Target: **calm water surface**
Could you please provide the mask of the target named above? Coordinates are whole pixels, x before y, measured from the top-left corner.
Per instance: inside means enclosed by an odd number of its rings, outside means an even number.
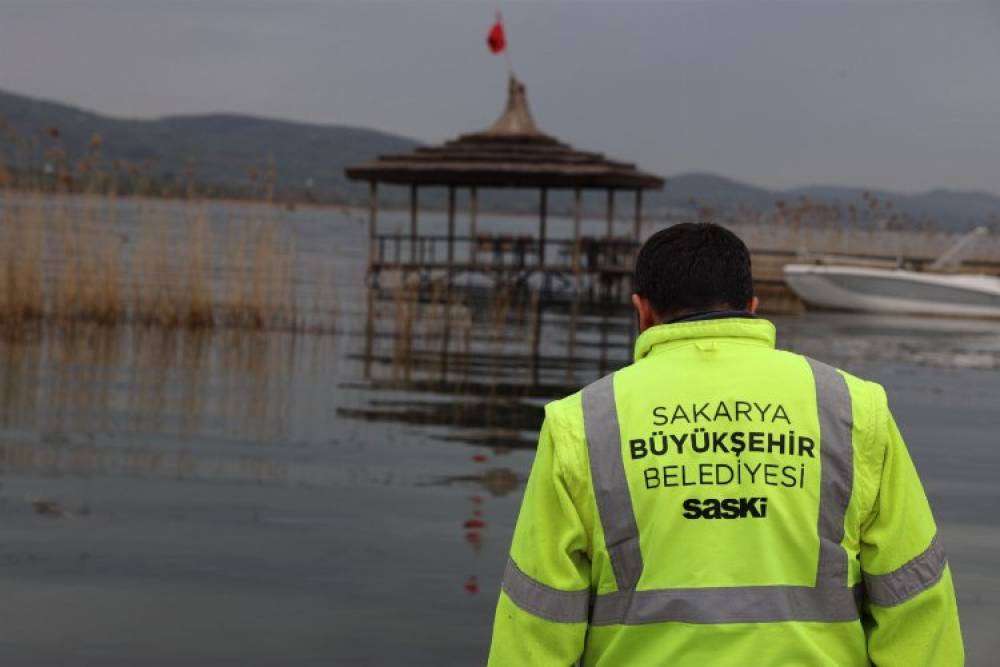
[[[41,329],[0,346],[0,660],[17,665],[257,664],[464,665],[484,662],[497,589],[543,404],[627,361],[631,335],[627,324],[593,313],[549,309],[498,299],[477,306],[446,295],[435,303],[407,306],[391,295],[370,302],[363,286],[364,227],[355,221],[319,211],[286,215],[304,256],[335,265],[336,334],[176,334],[134,327]],[[781,346],[810,354],[883,383],[932,499],[956,576],[970,665],[988,665],[1000,651],[1000,520],[1000,455],[996,435],[1000,412],[1000,325],[829,315],[776,318]],[[303,290],[318,278],[303,274]]]

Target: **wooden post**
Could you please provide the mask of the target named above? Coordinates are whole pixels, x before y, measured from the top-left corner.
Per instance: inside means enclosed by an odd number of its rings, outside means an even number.
[[[538,387],[540,379],[540,341],[542,329],[542,318],[543,312],[541,308],[541,295],[539,291],[532,291],[532,308],[533,312],[532,333],[532,355],[531,359],[532,387]]]
[[[642,212],[643,194],[642,189],[637,189],[635,192],[634,215],[634,239],[637,244],[641,242],[642,229]]]
[[[607,373],[608,357],[607,353],[608,349],[608,307],[606,302],[601,304],[600,335],[600,342],[599,375],[603,376]]]
[[[451,279],[449,274],[449,281],[446,290],[443,303],[444,312],[443,313],[444,321],[441,338],[440,364],[441,374],[440,380],[442,384],[446,384],[448,379],[449,363],[449,353],[451,329],[452,293]]]
[[[573,231],[573,255],[572,257],[574,274],[576,278],[576,285],[577,291],[579,291],[580,269],[580,237],[582,214],[582,193],[580,188],[576,188],[574,194]]]
[[[570,305],[570,317],[568,331],[569,335],[568,352],[568,356],[566,366],[566,373],[565,378],[567,385],[572,384],[574,369],[575,371],[576,349],[576,335],[578,323],[580,303],[581,296],[578,291],[574,297]]]
[[[377,215],[378,206],[377,193],[377,181],[373,180],[370,183],[369,220],[369,252],[368,267],[370,273],[376,258]]]
[[[470,231],[471,247],[470,251],[471,257],[471,263],[474,267],[477,263],[478,243],[478,231],[477,227],[478,207],[478,194],[477,187],[470,187]]]
[[[410,189],[410,260],[411,264],[416,264],[417,258],[417,237],[418,215],[418,188],[416,184],[411,184]]]
[[[633,257],[633,266],[642,241],[642,222],[643,192],[641,188],[635,190],[634,213],[634,238],[636,245]],[[638,333],[638,322],[637,318],[631,318],[629,325],[629,349],[633,349]]]
[[[374,302],[375,288],[371,286],[367,287],[365,341],[363,371],[363,375],[366,380],[371,380],[371,373],[373,357],[375,333],[375,306]]]
[[[455,186],[451,185],[448,189],[448,208],[447,219],[448,231],[447,262],[449,274],[449,281],[454,263],[455,220],[455,207],[456,197]]]
[[[539,268],[544,269],[545,263],[546,230],[547,224],[547,197],[548,189],[543,187],[540,192],[539,230],[539,238],[538,261]]]
[[[607,227],[606,236],[608,239],[612,238],[615,212],[615,194],[614,189],[609,188],[607,192]]]

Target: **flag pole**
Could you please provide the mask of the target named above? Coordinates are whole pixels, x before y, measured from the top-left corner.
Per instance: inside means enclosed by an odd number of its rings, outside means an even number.
[[[514,73],[510,51],[509,40],[507,39],[506,28],[498,3],[496,14],[496,22],[502,26],[504,37],[504,45],[503,52],[508,71],[509,78],[514,78]]]
[[[504,51],[505,59],[507,65],[509,77],[514,79],[514,73],[510,51],[509,41],[505,47]],[[506,28],[505,30],[505,36],[506,34]],[[499,17],[499,11],[498,14]]]

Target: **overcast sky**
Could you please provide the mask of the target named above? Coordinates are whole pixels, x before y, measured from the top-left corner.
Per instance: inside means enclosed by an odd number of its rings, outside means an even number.
[[[225,110],[317,122],[369,126],[432,142],[488,125],[498,113],[506,85],[504,60],[487,52],[484,39],[497,5],[503,8],[514,67],[526,85],[540,127],[582,148],[600,150],[659,172],[709,171],[770,187],[822,184],[860,185],[910,191],[942,187],[1000,192],[1000,2],[900,2],[865,0],[630,2],[625,1],[501,2],[410,0],[404,2],[263,0],[0,0],[0,87],[79,105],[113,115],[146,117]]]

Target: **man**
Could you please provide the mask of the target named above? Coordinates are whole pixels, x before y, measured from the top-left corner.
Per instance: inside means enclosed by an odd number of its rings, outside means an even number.
[[[737,236],[715,224],[680,224],[655,233],[640,250],[635,266],[633,303],[640,323],[633,364],[548,407],[517,525],[496,614],[489,665],[661,665],[706,667],[784,665],[956,666],[965,661],[951,576],[923,488],[891,415],[883,388],[802,356],[774,349],[775,328],[757,316],[748,249]]]

